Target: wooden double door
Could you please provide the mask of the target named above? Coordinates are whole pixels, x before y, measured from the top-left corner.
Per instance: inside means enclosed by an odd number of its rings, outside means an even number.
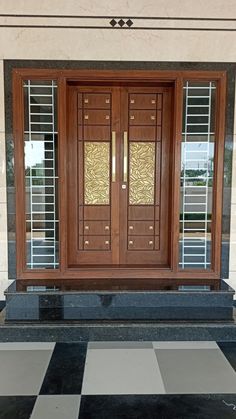
[[[172,87],[140,86],[125,85],[117,86],[102,85],[72,85],[68,87],[68,109],[67,122],[68,126],[67,147],[67,259],[69,267],[133,267],[169,267],[170,232],[171,226],[170,212],[171,174],[171,127]]]

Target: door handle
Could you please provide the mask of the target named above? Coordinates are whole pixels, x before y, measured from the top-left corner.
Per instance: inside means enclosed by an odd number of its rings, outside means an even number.
[[[124,131],[124,136],[123,141],[124,139],[123,146],[123,178],[123,182],[127,182],[128,176],[128,136],[127,131]]]
[[[112,182],[115,182],[116,180],[116,132],[114,131],[112,131]]]

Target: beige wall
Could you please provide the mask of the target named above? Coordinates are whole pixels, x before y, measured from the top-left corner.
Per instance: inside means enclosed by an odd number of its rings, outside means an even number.
[[[148,26],[152,30],[123,30],[59,28],[30,28],[29,25],[54,25],[59,26],[78,25],[94,25],[110,27],[110,19],[103,16],[120,17],[159,17],[236,18],[236,0],[183,0],[179,1],[173,0],[131,0],[106,0],[42,0],[38,1],[26,0],[0,0],[0,14],[40,14],[59,15],[63,17],[49,19],[11,17],[0,17],[0,25],[25,25],[29,27],[0,27],[0,298],[2,298],[1,292],[7,284],[7,248],[6,215],[5,166],[4,121],[3,64],[3,59],[48,59],[71,60],[106,60],[151,61],[201,61],[236,62],[236,22],[212,21],[201,21],[157,20],[133,19],[133,27]],[[236,287],[236,179],[233,190],[232,211],[232,236],[230,266],[230,275],[232,283]],[[235,31],[182,31],[182,27],[193,28],[202,28],[235,29]],[[84,16],[98,16],[96,20],[91,18],[83,19],[78,18],[68,19],[62,15]],[[180,28],[177,30],[153,30],[154,26]],[[234,180],[236,177],[236,146],[235,144],[234,165]]]
[[[204,17],[224,17],[235,18],[235,0],[210,0],[183,0],[179,1],[173,0],[142,0],[79,0],[41,0],[40,2],[32,0],[0,0],[0,5],[1,13],[42,14],[75,15],[87,16],[88,15],[105,16],[109,15],[134,16],[171,16],[169,17],[185,16]]]

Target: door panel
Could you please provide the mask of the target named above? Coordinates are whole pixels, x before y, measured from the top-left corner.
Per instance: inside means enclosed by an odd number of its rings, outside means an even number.
[[[155,141],[156,137],[156,135],[157,127],[153,126],[130,126],[129,129],[129,141],[143,141],[141,142],[148,141]],[[159,136],[160,138],[160,133]]]
[[[115,111],[112,107],[112,94],[116,96],[114,89],[94,88],[92,92],[82,88],[71,87],[68,92],[69,122],[68,154],[70,164],[68,168],[68,190],[69,194],[68,205],[68,266],[93,265],[110,265],[118,262],[116,247],[116,236],[118,217],[116,182],[112,182],[112,152],[116,153],[116,143],[112,148],[112,129],[115,117]]]
[[[79,110],[78,115],[78,123],[83,126],[84,125],[105,125],[110,126],[110,109],[105,110],[97,109],[86,109],[86,110],[83,108]]]
[[[123,180],[121,190],[120,223],[123,227],[120,232],[120,263],[124,265],[169,266],[169,241],[170,229],[169,210],[170,180],[170,116],[171,96],[169,90],[154,89],[151,95],[149,89],[136,92],[131,88],[122,93],[122,108],[126,110],[123,116],[123,124],[122,128],[127,134],[127,141],[124,136],[123,147],[123,162],[125,159],[126,147],[128,151],[127,161],[128,171],[127,180],[124,175],[126,170],[123,164]]]
[[[131,93],[130,96],[130,109],[152,109],[156,110],[156,101],[157,99],[156,94],[149,93],[151,94],[146,93],[145,95],[137,93]]]
[[[170,225],[169,220],[170,168],[170,123],[171,89],[156,87],[89,87],[70,86],[68,93],[68,162],[68,223],[67,248],[68,266],[74,267],[85,266],[146,266],[161,267],[169,265],[169,247]]]
[[[130,117],[129,115],[130,121],[130,126],[135,125],[135,126],[139,125],[143,126],[144,125],[156,125],[156,110],[131,110],[130,108]]]
[[[96,92],[98,93],[84,93],[83,97],[84,101],[84,109],[90,109],[88,108],[96,109],[100,109],[98,108],[105,109],[109,109],[110,112],[111,102],[111,100],[110,93],[102,93]]]

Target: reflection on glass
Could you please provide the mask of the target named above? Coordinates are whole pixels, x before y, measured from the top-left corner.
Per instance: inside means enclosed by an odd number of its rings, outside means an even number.
[[[184,90],[183,129],[181,153],[181,170],[180,199],[181,203],[180,214],[180,257],[179,264],[181,268],[186,269],[192,268],[201,269],[209,269],[211,265],[211,251],[212,235],[211,231],[212,219],[213,186],[214,170],[215,115],[215,95],[216,87],[213,82],[186,82]]]
[[[25,150],[25,194],[26,216],[26,238],[27,268],[34,269],[54,269],[58,267],[58,192],[57,159],[56,94],[57,87],[55,81],[37,81],[27,80],[24,84],[24,113],[25,117],[24,128]]]

